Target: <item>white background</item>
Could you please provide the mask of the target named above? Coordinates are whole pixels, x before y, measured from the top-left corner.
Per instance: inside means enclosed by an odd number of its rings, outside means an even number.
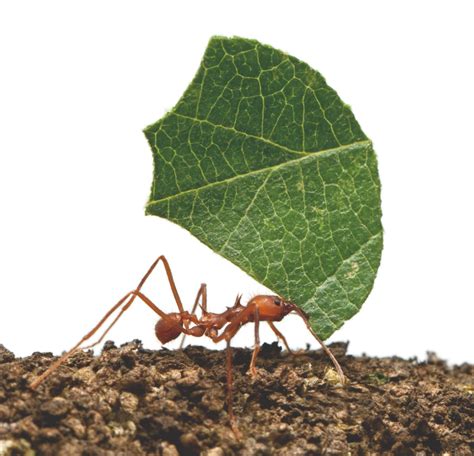
[[[350,340],[351,354],[420,356],[430,349],[452,363],[474,361],[473,339],[474,233],[474,129],[473,2],[401,1],[262,2],[255,1],[223,2],[40,1],[1,2],[0,16],[0,343],[22,356],[37,350],[58,353],[76,343],[124,293],[134,288],[150,263],[160,254],[168,255],[182,296],[189,307],[200,282],[207,282],[211,309],[220,310],[231,304],[239,291],[247,297],[266,290],[177,226],[155,217],[145,217],[144,212],[152,177],[152,154],[141,130],[173,107],[193,77],[209,39],[214,34],[254,38],[292,54],[319,70],[352,108],[360,124],[373,141],[378,155],[382,186],[385,249],[374,290],[360,312],[329,340]],[[138,301],[109,336],[119,343],[139,337],[149,347],[160,347],[154,336],[155,315]],[[163,308],[174,308],[161,271],[144,290]],[[311,341],[297,317],[288,317],[281,326],[294,348]],[[251,327],[243,330],[234,343],[252,345]],[[263,330],[263,340],[273,340],[272,334]]]

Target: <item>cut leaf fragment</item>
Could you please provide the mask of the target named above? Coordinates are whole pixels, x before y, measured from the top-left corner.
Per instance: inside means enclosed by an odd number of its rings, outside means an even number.
[[[296,303],[309,315],[314,329],[324,340],[358,311],[371,290],[380,261],[382,246],[380,187],[376,158],[371,142],[362,131],[349,108],[327,84],[321,74],[295,58],[256,41],[240,38],[213,37],[209,44],[195,78],[175,107],[156,123],[146,128],[145,133],[154,153],[154,179],[146,213],[163,217],[185,228],[204,243],[276,293]]]

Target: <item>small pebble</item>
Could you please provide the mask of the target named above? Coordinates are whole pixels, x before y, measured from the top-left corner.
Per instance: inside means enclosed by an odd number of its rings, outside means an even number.
[[[127,392],[122,392],[120,395],[120,403],[123,410],[128,413],[132,414],[137,409],[139,401],[138,397],[131,393]]]
[[[135,422],[134,422],[130,420],[126,422],[126,427],[130,433],[135,434],[137,428]]]
[[[49,441],[51,442],[60,440],[61,436],[61,433],[58,429],[54,428],[42,428],[39,432],[39,437],[43,440]]]
[[[84,367],[76,371],[73,375],[73,379],[78,380],[87,384],[92,384],[95,380],[96,375],[93,371],[93,370],[88,367]]]
[[[40,408],[43,413],[50,416],[55,418],[59,418],[65,416],[69,410],[71,405],[67,400],[61,397],[56,397],[51,400],[43,404]]]
[[[14,353],[9,350],[1,344],[0,345],[0,364],[14,361],[15,359],[15,357]]]
[[[224,456],[224,450],[220,447],[215,447],[213,448],[208,450],[205,454],[205,456]]]
[[[201,402],[204,407],[210,412],[212,412],[216,413],[221,411],[224,407],[224,401],[211,390],[211,391],[203,395],[202,399],[201,397]]]
[[[67,417],[63,424],[69,428],[77,438],[82,438],[84,437],[86,433],[86,429],[85,427],[79,419],[74,417]]]
[[[167,372],[166,373],[166,377],[171,380],[177,380],[181,378],[182,376],[181,370],[177,369],[172,369]]]
[[[196,452],[200,450],[200,445],[199,441],[195,435],[195,434],[191,433],[187,433],[182,435],[180,439],[181,443],[185,449]]]
[[[32,416],[28,416],[20,420],[17,424],[18,426],[15,432],[18,435],[29,435],[31,439],[31,437],[36,438],[39,432],[39,427],[35,424]]]
[[[162,456],[179,456],[179,453],[175,446],[171,444],[165,444],[162,451]]]
[[[183,378],[179,379],[176,383],[181,386],[188,387],[193,386],[199,383],[200,378],[199,371],[196,369],[188,369],[190,370],[186,370],[183,374]]]
[[[10,439],[8,440],[0,440],[0,456],[19,455],[34,456],[34,453],[30,445],[27,441],[23,439],[15,440]]]
[[[330,368],[328,369],[327,369],[324,375],[324,381],[328,384],[332,386],[342,386],[340,378],[338,374],[335,369],[331,368]]]
[[[9,419],[10,413],[9,409],[6,405],[0,404],[0,422],[3,421],[7,421],[8,417]]]

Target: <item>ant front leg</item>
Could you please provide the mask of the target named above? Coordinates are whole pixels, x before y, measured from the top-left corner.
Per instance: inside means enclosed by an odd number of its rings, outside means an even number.
[[[232,430],[237,439],[241,439],[241,434],[238,428],[237,424],[233,410],[233,374],[232,359],[231,338],[226,339],[226,360],[227,382],[227,396],[228,414]]]
[[[306,353],[304,349],[296,351],[296,352],[290,348],[288,343],[284,335],[279,331],[274,323],[268,320],[268,324],[279,340],[281,340],[283,344],[288,352],[289,353],[294,356],[302,356],[306,354]]]
[[[271,321],[267,321],[267,322],[274,333],[275,333],[276,337],[282,341],[286,349],[289,353],[294,355],[295,353],[290,348],[285,337],[277,328],[275,324]]]
[[[253,321],[255,324],[255,341],[251,361],[249,368],[249,372],[252,377],[256,377],[257,373],[256,368],[256,362],[258,354],[260,350],[259,325],[260,325],[260,311],[258,306],[254,304],[251,304],[243,310],[230,322],[221,335],[213,337],[211,337],[216,344],[222,340],[231,340],[245,322]]]
[[[260,350],[259,326],[260,321],[258,305],[257,307],[256,305],[254,313],[254,320],[255,340],[254,349],[252,355],[251,362],[249,368],[249,372],[254,379],[257,375],[256,367],[256,362],[258,354]]]

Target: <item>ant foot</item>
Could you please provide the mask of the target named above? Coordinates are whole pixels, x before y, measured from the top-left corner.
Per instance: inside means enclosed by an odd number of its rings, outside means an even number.
[[[235,420],[234,418],[232,421],[231,419],[231,428],[233,433],[235,437],[238,441],[242,440],[242,433],[241,433]]]
[[[258,376],[259,375],[257,369],[254,367],[250,367],[247,373],[254,381]]]

